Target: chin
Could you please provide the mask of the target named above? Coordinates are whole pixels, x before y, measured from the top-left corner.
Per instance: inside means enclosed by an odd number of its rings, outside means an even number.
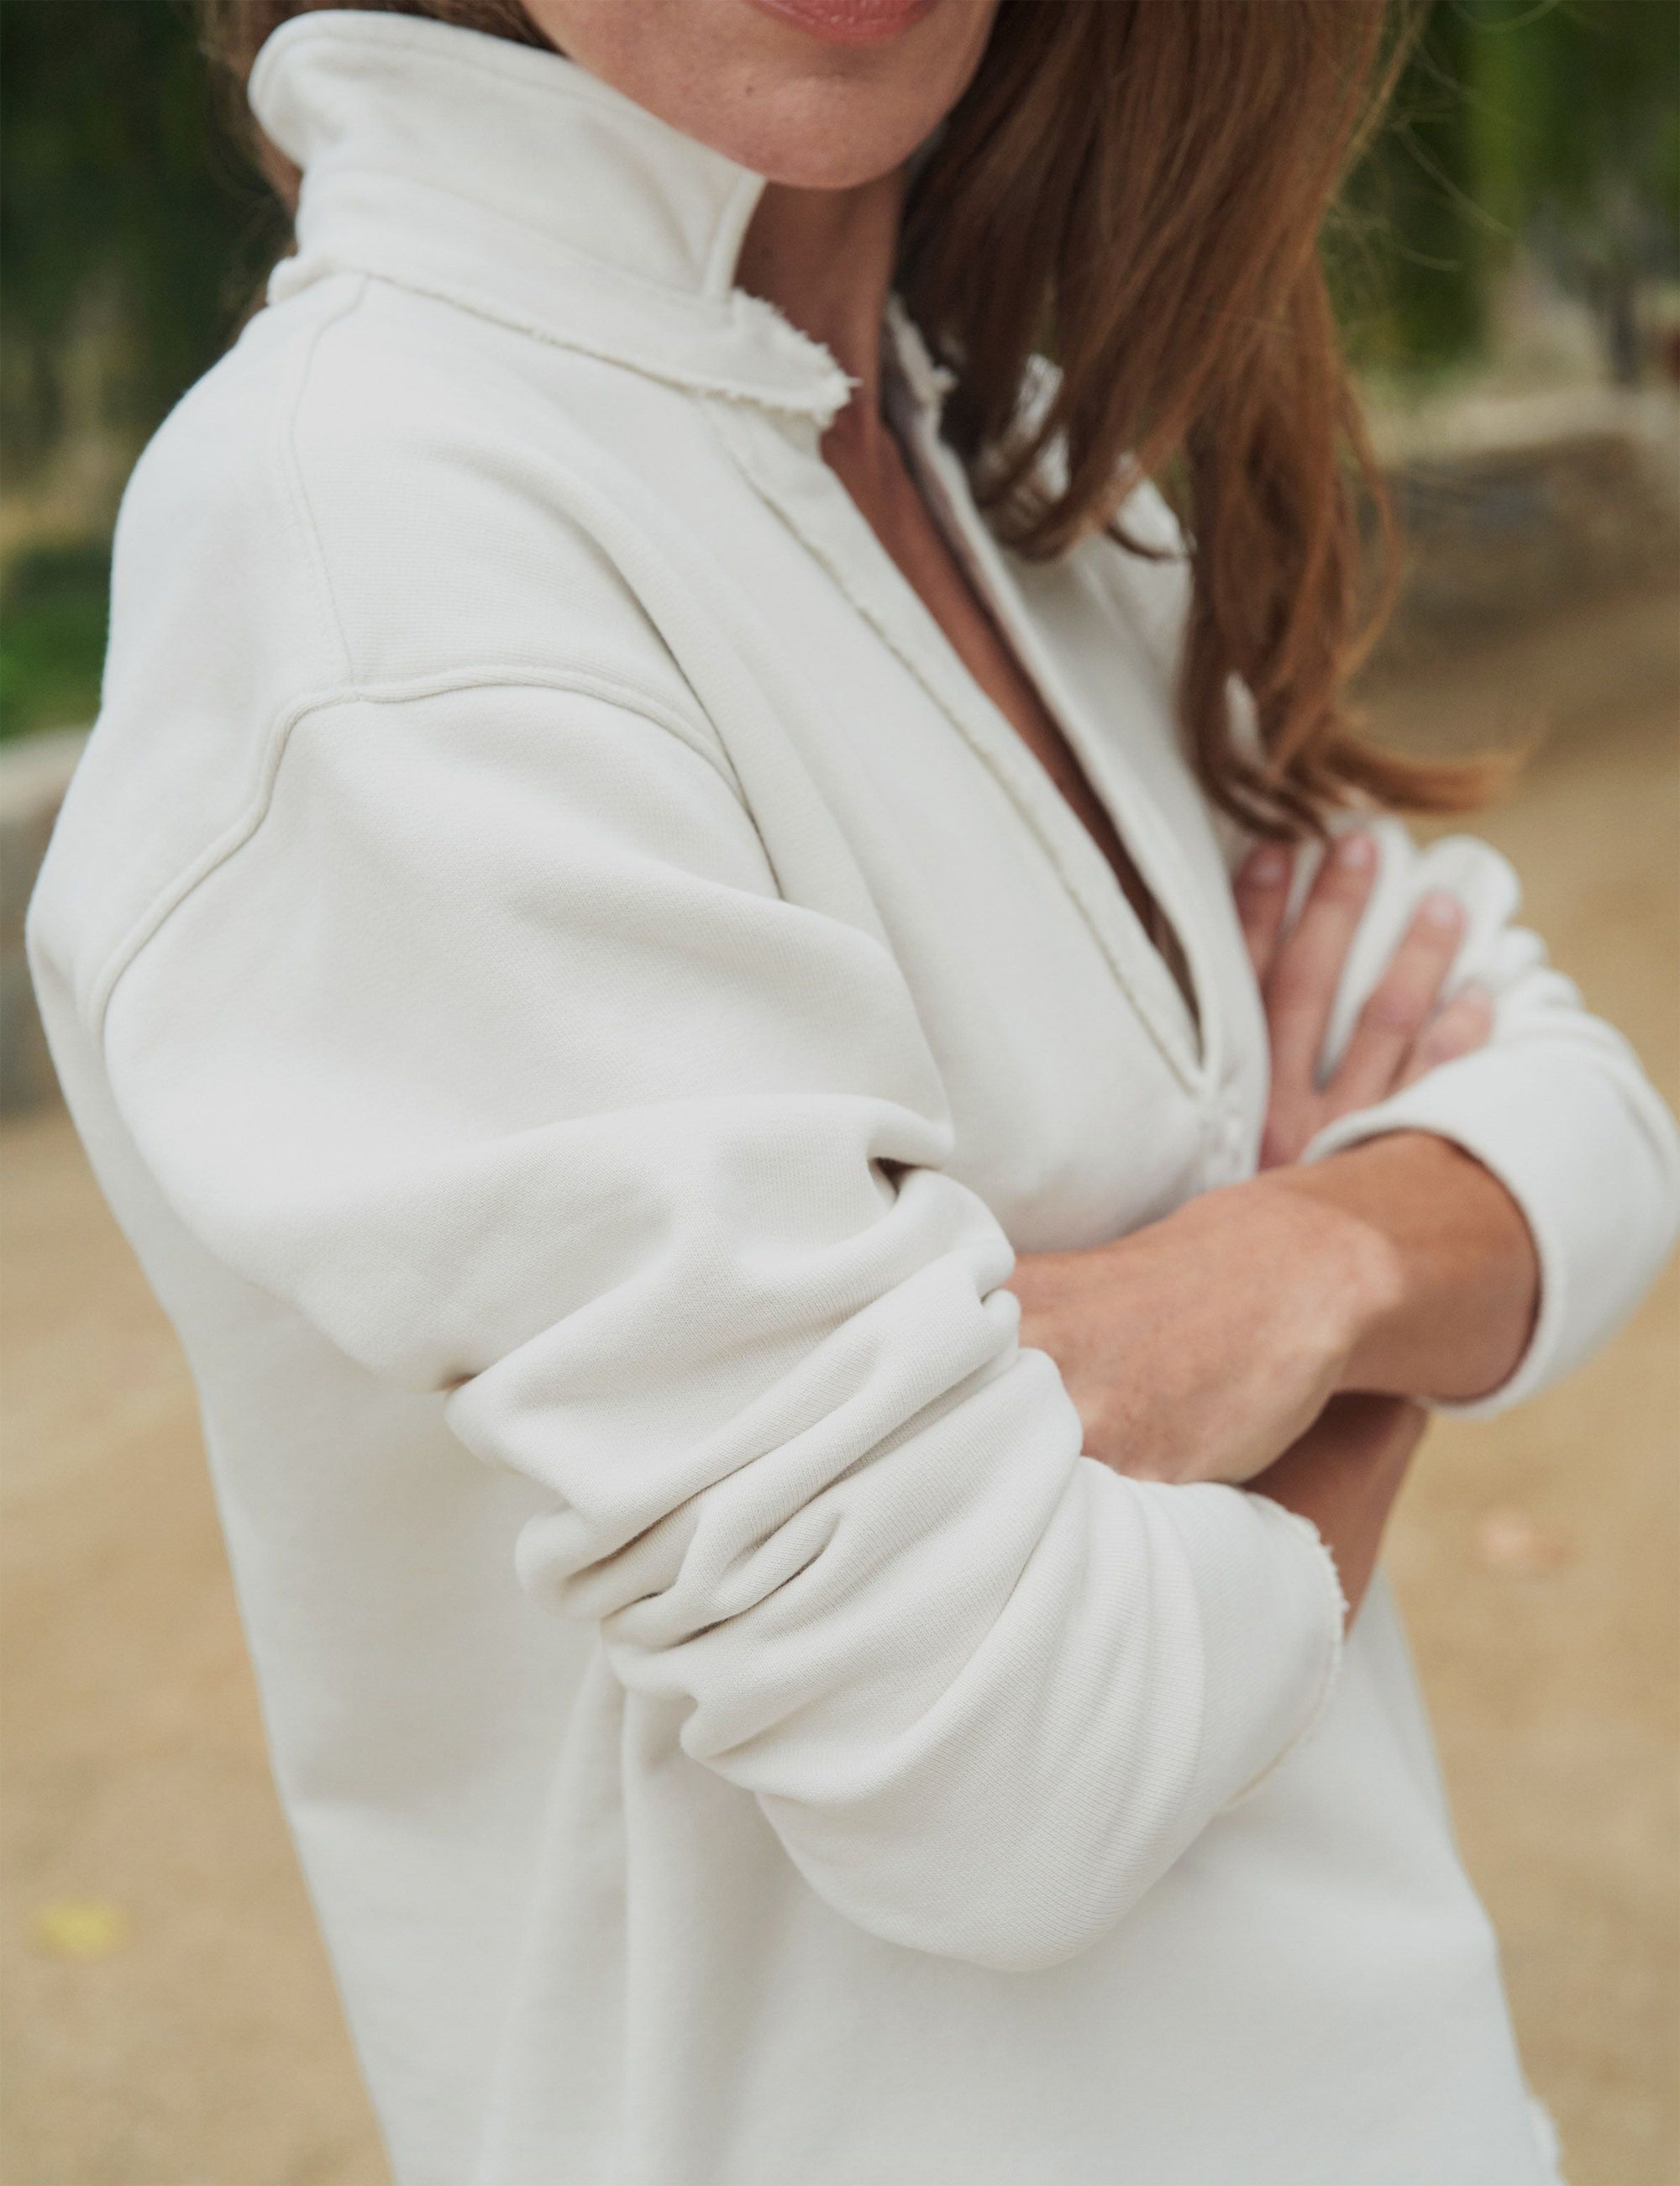
[[[787,114],[763,110],[733,127],[714,126],[703,139],[737,163],[775,183],[799,189],[837,191],[862,187],[899,169],[927,137],[941,117],[912,115],[899,127],[882,127],[878,100],[831,95],[812,100],[790,99]]]
[[[672,126],[772,182],[800,189],[835,190],[860,187],[896,171],[928,137],[965,90],[984,48],[996,0],[526,0],[527,12],[559,49]],[[832,35],[836,24],[859,31],[856,36]],[[801,25],[828,25],[827,35]]]

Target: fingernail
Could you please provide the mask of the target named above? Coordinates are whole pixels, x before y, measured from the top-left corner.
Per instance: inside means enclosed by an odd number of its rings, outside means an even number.
[[[1443,931],[1456,928],[1463,923],[1464,913],[1460,902],[1451,892],[1444,889],[1435,889],[1427,893],[1421,900],[1419,911],[1420,919],[1425,925]]]
[[[1336,863],[1345,870],[1356,871],[1368,869],[1375,861],[1375,846],[1371,835],[1361,830],[1340,837],[1334,853]]]
[[[1289,860],[1285,851],[1278,845],[1268,844],[1258,848],[1247,858],[1243,877],[1251,885],[1268,888],[1280,885],[1286,877],[1289,868]]]

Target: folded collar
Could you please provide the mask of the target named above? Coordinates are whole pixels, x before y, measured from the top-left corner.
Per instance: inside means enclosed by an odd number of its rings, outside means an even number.
[[[561,55],[424,18],[346,9],[313,11],[288,20],[264,44],[250,78],[250,105],[264,132],[302,171],[295,255],[282,261],[270,284],[275,301],[335,271],[356,270],[454,303],[497,322],[687,387],[815,417],[820,429],[846,402],[852,384],[829,351],[733,281],[741,245],[764,179],[670,127]],[[941,376],[934,370],[916,388],[921,399],[936,399]]]

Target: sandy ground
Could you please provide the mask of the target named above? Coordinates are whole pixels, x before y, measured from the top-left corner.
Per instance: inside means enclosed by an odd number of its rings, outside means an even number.
[[[267,1777],[256,1709],[198,1443],[193,1398],[170,1334],[99,1202],[61,1114],[12,1125],[3,1136],[6,1364],[0,1619],[6,1682],[3,2176],[11,2186],[373,2186],[386,2177],[322,1955]],[[1562,2125],[1575,2186],[1672,2186],[1679,2174],[1680,1936],[1673,1789],[1679,1685],[1677,1282],[1673,1275],[1607,1357],[1515,1419],[1436,1427],[1397,1522],[1391,1554],[1433,1704],[1467,1858],[1498,1921],[1530,2073]],[[1680,623],[1672,594],[1582,608],[1539,632],[1391,687],[1380,702],[1388,721],[1435,743],[1546,726],[1549,739],[1515,796],[1486,827],[1526,874],[1533,917],[1595,1002],[1630,1031],[1671,1096],[1680,1076],[1674,970],[1680,956],[1680,787],[1675,754]]]

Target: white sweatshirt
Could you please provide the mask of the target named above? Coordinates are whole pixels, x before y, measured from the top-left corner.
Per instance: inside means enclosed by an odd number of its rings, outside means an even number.
[[[1532,2186],[1552,2178],[1515,2057],[1490,1931],[1456,1859],[1402,1636],[1380,1587],[1341,1652],[1334,1568],[1307,1524],[1235,1488],[1139,1483],[1082,1456],[1079,1421],[1048,1357],[1017,1348],[1011,1252],[1106,1241],[1252,1169],[1267,1091],[1266,1039],[1216,831],[1176,743],[1169,703],[1184,575],[1098,540],[1048,569],[997,552],[937,434],[942,378],[895,315],[901,426],[961,553],[1080,757],[1189,958],[1199,1029],[1094,843],[951,651],[818,453],[847,384],[830,356],[731,283],[759,181],[552,55],[407,17],[314,13],[269,42],[251,95],[266,131],[305,171],[298,249],[236,348],[187,398],[141,462],[121,513],[105,703],[32,908],[32,953],[56,1058],[99,1177],[190,1354],[284,1798],[401,2186]],[[1342,995],[1338,1040],[1424,887],[1456,888],[1473,914],[1461,964],[1498,993],[1495,1040],[1316,1146],[1400,1124],[1442,1132],[1481,1155],[1526,1209],[1543,1258],[1544,1309],[1509,1402],[1576,1362],[1630,1309],[1673,1233],[1675,1140],[1633,1057],[1515,927],[1509,871],[1464,839],[1418,854],[1386,824],[1383,872]]]

